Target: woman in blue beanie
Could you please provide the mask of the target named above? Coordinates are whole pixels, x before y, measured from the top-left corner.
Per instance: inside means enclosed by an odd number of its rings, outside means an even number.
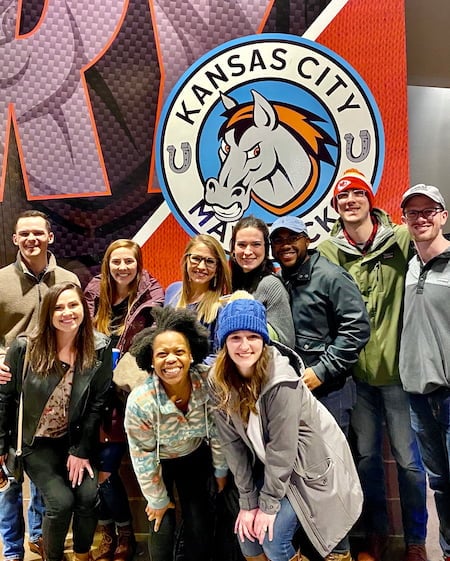
[[[300,379],[304,368],[300,358],[291,350],[278,343],[270,343],[265,308],[258,300],[237,299],[226,305],[219,316],[217,334],[221,348],[210,374],[210,383],[215,406],[215,418],[221,444],[238,489],[240,510],[234,527],[245,559],[257,561],[299,561],[305,558],[295,550],[291,540],[301,525],[320,555],[329,560],[333,548],[352,527],[361,512],[362,494],[353,460],[345,437],[332,416],[314,397]]]

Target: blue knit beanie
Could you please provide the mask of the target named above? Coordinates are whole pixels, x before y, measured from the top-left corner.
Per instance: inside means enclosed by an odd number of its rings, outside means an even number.
[[[270,340],[267,326],[266,311],[264,305],[259,301],[251,299],[237,299],[229,303],[222,309],[218,319],[217,336],[220,347],[223,347],[227,337],[233,332],[241,330],[251,331],[260,335],[267,344]]]

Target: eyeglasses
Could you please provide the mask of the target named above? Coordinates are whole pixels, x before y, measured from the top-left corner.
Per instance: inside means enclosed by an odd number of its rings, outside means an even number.
[[[421,216],[426,219],[434,218],[438,212],[443,212],[444,209],[436,207],[437,208],[429,208],[421,210],[413,210],[403,211],[403,215],[408,221],[412,221],[416,220]]]
[[[209,257],[205,257],[195,254],[188,254],[186,255],[191,264],[196,266],[200,265],[203,261],[208,269],[212,269],[216,268],[218,260],[214,258]]]
[[[278,245],[291,244],[295,243],[301,239],[307,237],[303,234],[293,234],[283,237],[276,237],[271,239],[271,241],[273,245]]]
[[[355,199],[361,199],[367,197],[367,194],[365,190],[361,189],[350,189],[336,195],[337,200],[342,202],[348,200],[350,196],[350,192]]]

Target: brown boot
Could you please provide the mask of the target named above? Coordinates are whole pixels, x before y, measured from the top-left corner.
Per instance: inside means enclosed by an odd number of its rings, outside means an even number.
[[[38,555],[43,559],[44,559],[44,550],[43,539],[41,535],[37,540],[33,542],[29,541],[28,544],[30,551]]]
[[[126,526],[118,526],[118,535],[117,546],[114,552],[113,561],[131,561],[133,557],[136,550],[136,541],[134,533],[131,524]]]
[[[289,560],[292,561],[309,561],[309,559],[305,556],[301,554],[300,550]]]
[[[115,530],[115,523],[111,523],[106,525],[99,525],[98,527],[101,532],[101,540],[97,549],[93,555],[93,561],[112,561],[114,556],[115,551],[117,546],[117,538]]]
[[[73,555],[72,560],[75,561],[92,561],[91,555],[90,552],[82,553],[78,553],[74,552]]]

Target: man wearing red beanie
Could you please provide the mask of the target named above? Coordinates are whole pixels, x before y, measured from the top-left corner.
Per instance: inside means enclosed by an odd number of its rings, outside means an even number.
[[[355,168],[345,172],[335,185],[332,204],[340,217],[333,228],[330,238],[319,245],[319,251],[330,260],[340,265],[353,276],[365,301],[371,324],[370,340],[360,354],[358,363],[354,370],[357,392],[356,404],[352,414],[351,425],[355,435],[357,465],[364,493],[362,524],[366,535],[366,551],[359,553],[358,561],[380,561],[386,549],[389,526],[382,448],[383,419],[397,466],[406,550],[404,561],[426,561],[425,541],[427,516],[426,505],[426,479],[417,444],[411,425],[408,396],[402,387],[399,374],[399,349],[405,274],[411,253],[409,233],[404,226],[394,225],[386,212],[374,207],[374,197],[371,185],[365,176]]]

